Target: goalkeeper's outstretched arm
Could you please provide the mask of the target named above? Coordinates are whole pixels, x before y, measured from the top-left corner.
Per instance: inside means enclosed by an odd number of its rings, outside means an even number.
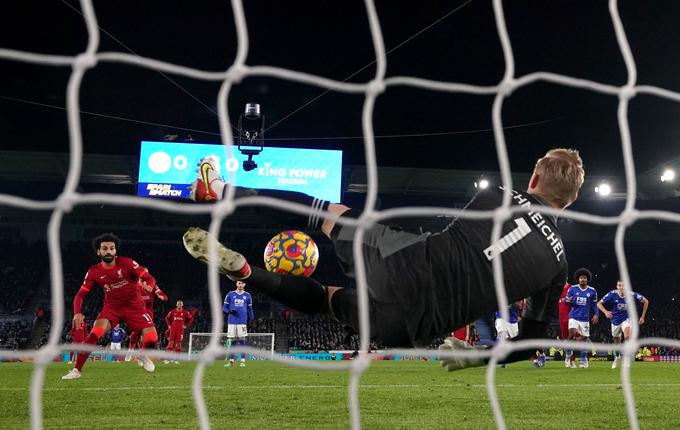
[[[542,338],[547,338],[548,334],[548,323],[541,321],[524,318],[520,323],[520,331],[519,335],[510,341],[513,342],[520,340]],[[470,367],[477,367],[486,365],[490,360],[489,358],[463,357],[441,358],[441,364],[450,371],[461,370]],[[439,348],[440,351],[461,351],[474,349],[468,343],[449,336]],[[531,359],[534,354],[535,348],[516,350],[509,354],[504,360],[500,360],[498,364],[504,364]]]

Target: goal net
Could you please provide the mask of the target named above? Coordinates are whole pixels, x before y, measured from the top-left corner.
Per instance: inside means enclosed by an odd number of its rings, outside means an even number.
[[[373,0],[366,0],[365,4],[375,57],[375,74],[369,82],[349,83],[272,66],[248,66],[249,31],[241,0],[231,0],[238,44],[237,57],[228,70],[215,72],[196,69],[120,52],[100,52],[99,47],[100,31],[92,0],[81,0],[88,37],[87,49],[75,56],[42,54],[0,48],[0,58],[45,66],[72,68],[67,88],[67,117],[69,133],[70,163],[63,191],[55,201],[32,200],[7,194],[0,195],[0,204],[30,210],[52,210],[48,229],[48,245],[51,272],[52,322],[48,344],[36,351],[0,351],[0,358],[32,358],[35,363],[30,388],[31,427],[36,430],[43,426],[43,407],[42,396],[46,367],[60,351],[75,348],[60,343],[65,314],[62,257],[60,247],[60,232],[64,216],[76,205],[89,204],[141,207],[149,209],[190,215],[211,214],[210,232],[216,238],[224,221],[237,207],[261,205],[297,213],[315,215],[313,209],[283,201],[259,197],[235,198],[233,188],[228,188],[227,198],[216,205],[193,205],[112,194],[79,192],[83,150],[82,133],[79,114],[81,83],[85,74],[102,63],[114,63],[155,70],[187,78],[221,83],[217,103],[221,138],[231,156],[233,141],[227,101],[233,85],[245,78],[255,76],[281,79],[343,93],[364,95],[362,117],[367,177],[367,196],[364,210],[357,220],[339,219],[340,224],[357,226],[354,245],[360,318],[360,353],[353,362],[315,363],[292,361],[274,353],[271,359],[288,365],[323,370],[346,369],[351,372],[348,394],[351,427],[355,429],[361,428],[359,382],[371,363],[369,355],[369,326],[366,276],[360,245],[366,228],[381,220],[390,218],[435,215],[493,219],[495,227],[490,243],[500,241],[501,225],[523,209],[510,207],[510,194],[513,184],[503,126],[503,104],[517,88],[543,82],[595,92],[618,99],[617,113],[627,190],[625,208],[617,216],[605,217],[571,211],[560,212],[546,208],[532,209],[545,214],[565,216],[581,222],[616,226],[615,251],[626,293],[630,293],[632,287],[624,251],[624,238],[627,228],[637,220],[656,219],[679,223],[680,215],[667,211],[645,211],[636,209],[636,181],[627,109],[632,98],[642,94],[680,102],[680,93],[658,87],[638,85],[636,66],[619,13],[617,0],[608,0],[611,23],[626,68],[627,82],[618,86],[546,72],[535,72],[517,77],[512,44],[507,30],[502,0],[493,0],[494,18],[505,62],[504,76],[496,85],[485,86],[398,76],[386,78],[387,58],[379,19]],[[427,208],[403,208],[386,211],[377,210],[377,160],[372,118],[376,99],[381,93],[398,86],[443,92],[493,96],[494,102],[490,112],[503,188],[507,190],[502,207],[482,213],[471,213],[445,207]],[[218,268],[212,263],[208,269],[210,311],[213,316],[211,334],[201,337],[200,353],[193,350],[190,358],[197,361],[192,391],[201,430],[210,429],[210,422],[202,388],[205,367],[224,354]],[[448,352],[446,356],[491,357],[487,369],[487,390],[497,429],[506,427],[496,391],[496,362],[515,349],[544,348],[556,345],[556,341],[533,340],[514,343],[503,341],[490,351]],[[626,295],[632,328],[632,340],[623,346],[592,344],[593,348],[623,351],[628,360],[644,342],[679,348],[680,342],[662,338],[640,339],[637,312],[631,294]],[[630,428],[639,428],[629,368],[621,365],[621,378]],[[504,319],[508,320],[507,299],[503,284],[501,255],[493,261],[497,299]],[[432,357],[432,350],[410,349],[394,353]],[[561,342],[558,346],[579,349],[579,344]],[[215,249],[211,246],[209,261],[217,261]]]
[[[262,351],[263,355],[267,354],[271,357],[274,353],[275,337],[275,333],[249,333],[245,340],[247,346],[259,351]],[[188,352],[189,356],[200,353],[209,345],[212,333],[190,333]],[[218,333],[217,336],[219,345],[224,345],[227,350],[237,347],[237,344],[230,344],[227,333]],[[252,356],[251,358],[259,359],[261,356]]]

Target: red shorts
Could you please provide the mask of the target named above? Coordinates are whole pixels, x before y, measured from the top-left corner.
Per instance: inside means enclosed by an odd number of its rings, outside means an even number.
[[[564,321],[560,320],[560,329],[561,339],[564,340],[568,339],[569,333],[568,324],[568,320]]]
[[[86,336],[83,334],[80,335],[73,335],[71,341],[71,343],[81,343],[85,341]]]
[[[180,343],[182,343],[184,334],[184,329],[176,330],[170,329],[168,338],[169,342]]]
[[[126,323],[131,331],[142,332],[140,331],[146,328],[154,328],[153,320],[147,312],[145,307],[126,307],[124,308],[116,306],[106,305],[99,314],[96,319],[106,319],[110,321],[111,327],[114,327],[122,321]]]

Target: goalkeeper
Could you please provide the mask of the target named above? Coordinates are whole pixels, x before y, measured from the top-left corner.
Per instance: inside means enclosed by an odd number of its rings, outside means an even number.
[[[509,303],[527,297],[519,336],[514,340],[546,337],[549,322],[557,315],[558,299],[567,278],[567,261],[556,218],[530,210],[537,207],[565,208],[575,201],[584,179],[583,163],[577,150],[553,148],[537,161],[526,192],[512,190],[512,205],[528,208],[529,212],[517,213],[502,226],[501,240],[490,245],[493,222],[489,219],[456,219],[443,231],[433,234],[411,234],[379,222],[364,230],[362,247],[368,287],[371,335],[389,346],[427,346],[432,340],[498,308],[492,270],[492,260],[502,252],[504,283]],[[357,332],[359,327],[357,291],[323,285],[312,279],[277,274],[249,265],[241,254],[218,245],[219,270],[233,280],[248,280],[249,284],[291,308],[310,314],[328,313]],[[336,253],[348,276],[353,277],[355,264],[352,251],[356,227],[342,225],[326,218],[320,228],[334,243]],[[193,183],[192,198],[198,202],[222,199],[226,186],[214,169],[213,160],[207,158],[199,166],[199,178]],[[274,196],[309,205],[317,211],[310,218],[311,227],[318,223],[323,209],[337,217],[357,217],[361,212],[343,205],[325,202],[299,193],[259,190],[257,194]],[[203,230],[191,227],[184,235],[184,246],[191,255],[205,263],[208,256],[208,234]],[[503,189],[480,191],[466,207],[472,211],[493,210],[501,206]],[[514,351],[505,361],[510,362],[529,358],[534,350]],[[456,342],[448,339],[443,348],[459,348]],[[459,368],[459,363],[453,359],[449,369]]]

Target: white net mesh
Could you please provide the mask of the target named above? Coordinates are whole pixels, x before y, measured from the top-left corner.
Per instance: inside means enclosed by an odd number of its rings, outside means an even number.
[[[218,114],[222,140],[231,156],[232,135],[226,101],[233,84],[248,76],[263,76],[289,80],[335,91],[365,95],[362,115],[368,188],[365,210],[357,220],[341,219],[340,224],[357,226],[354,247],[359,302],[362,351],[369,348],[368,294],[360,244],[366,227],[380,220],[399,216],[446,215],[478,219],[494,219],[492,242],[499,241],[502,224],[517,212],[525,212],[523,208],[510,206],[511,175],[501,116],[504,100],[517,88],[543,81],[618,97],[618,119],[625,170],[627,192],[625,208],[618,216],[607,217],[543,208],[540,213],[566,216],[578,221],[606,225],[617,225],[615,248],[622,279],[627,293],[632,289],[624,252],[624,238],[627,228],[637,220],[648,219],[680,222],[680,216],[667,211],[636,211],[636,183],[627,113],[630,99],[638,94],[648,94],[680,102],[680,94],[663,88],[636,85],[636,67],[617,8],[617,0],[609,0],[609,10],[618,45],[627,69],[627,83],[621,87],[545,72],[537,72],[516,78],[512,46],[508,34],[501,0],[493,0],[496,25],[505,60],[505,73],[497,85],[485,86],[433,81],[410,77],[385,77],[386,57],[380,25],[373,1],[365,2],[376,59],[376,72],[372,81],[362,84],[346,83],[295,71],[266,66],[249,67],[244,63],[248,53],[248,33],[242,2],[238,0],[231,1],[237,31],[238,49],[234,63],[225,72],[208,72],[123,53],[98,51],[100,34],[91,0],[81,0],[88,34],[87,50],[75,57],[32,53],[0,48],[0,58],[48,66],[73,67],[67,87],[67,115],[70,138],[70,161],[67,179],[62,194],[53,202],[36,201],[9,195],[0,195],[0,204],[27,209],[52,209],[48,231],[53,319],[48,344],[36,351],[0,352],[0,357],[15,358],[32,357],[36,362],[30,389],[32,429],[42,429],[42,390],[46,367],[61,350],[88,348],[67,346],[59,343],[64,320],[63,279],[59,234],[63,216],[76,205],[93,203],[137,207],[189,214],[211,213],[210,231],[216,237],[224,219],[240,206],[266,205],[301,214],[310,214],[310,208],[270,198],[252,197],[234,200],[233,188],[229,187],[226,199],[210,207],[107,194],[78,194],[76,190],[81,173],[82,153],[79,95],[83,75],[100,62],[117,62],[201,80],[222,82],[218,97]],[[376,96],[393,86],[407,86],[447,92],[495,96],[491,114],[502,182],[506,190],[502,206],[490,212],[467,212],[446,208],[405,208],[375,211],[378,181],[372,118]],[[513,343],[502,341],[490,351],[450,352],[447,356],[473,355],[492,358],[487,369],[487,389],[497,427],[504,430],[505,424],[496,392],[494,363],[515,349],[549,347],[557,342],[533,340]],[[271,359],[294,366],[325,370],[350,369],[349,401],[352,428],[360,429],[359,380],[370,364],[369,356],[361,352],[355,361],[342,363],[315,363],[286,360],[276,354]],[[201,429],[211,428],[202,390],[202,381],[206,365],[224,353],[220,343],[221,317],[212,319],[212,337],[201,353],[193,357],[182,355],[182,359],[198,360],[193,380],[193,395]],[[637,313],[631,294],[625,295],[632,322],[632,340],[623,346],[593,344],[593,348],[623,351],[628,361],[642,343],[649,343],[678,348],[680,342],[662,338],[640,339]],[[630,367],[621,366],[621,375],[630,428],[639,428],[630,380]],[[222,316],[217,266],[209,265],[209,294],[212,316]],[[507,301],[503,286],[501,255],[493,260],[497,297],[504,319],[508,320]],[[429,357],[433,351],[420,350],[394,351]],[[578,349],[577,343],[561,342],[560,346]],[[211,247],[210,261],[216,261],[215,248]],[[176,357],[160,351],[158,357]],[[247,353],[258,354],[254,349],[246,348]]]

